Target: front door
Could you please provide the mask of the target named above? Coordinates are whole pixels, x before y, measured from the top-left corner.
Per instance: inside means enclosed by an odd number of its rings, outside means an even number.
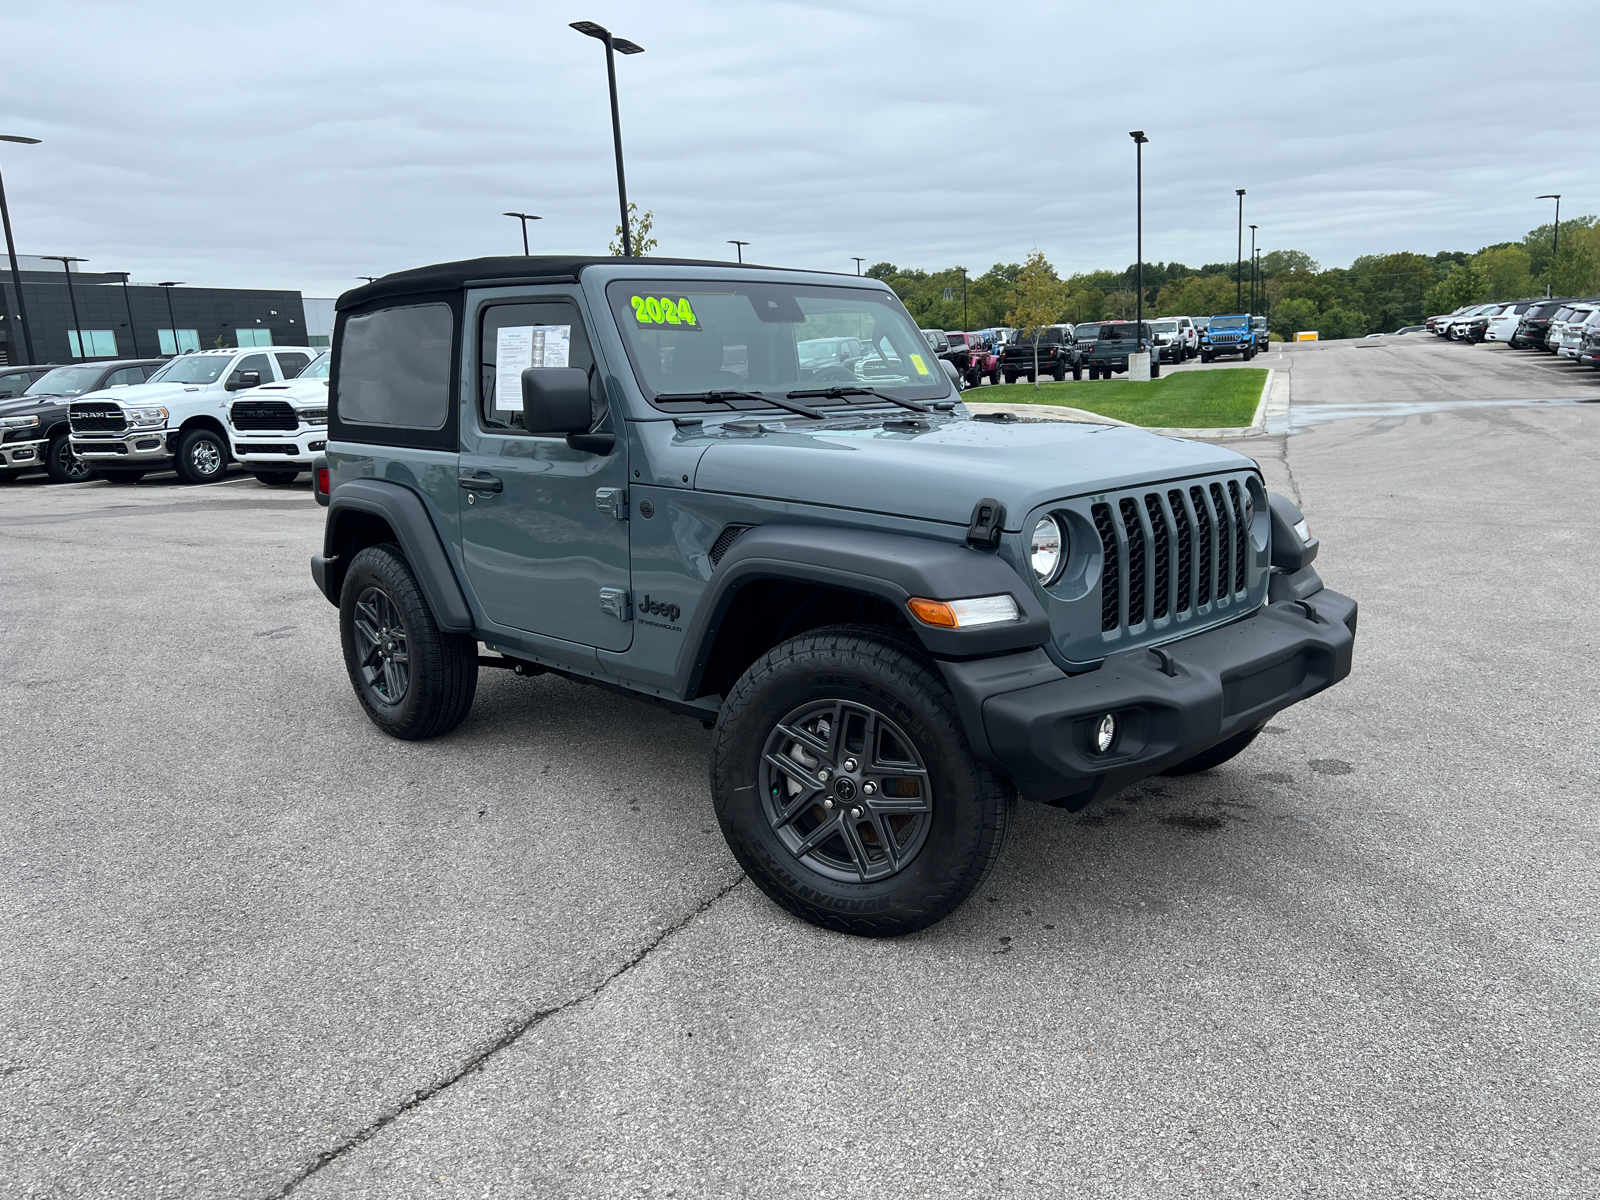
[[[463,422],[459,499],[462,551],[469,581],[488,619],[499,625],[608,651],[626,650],[631,643],[628,524],[622,499],[627,487],[626,439],[620,418],[606,411],[602,379],[576,289],[553,288],[504,300],[486,299],[475,311],[476,335],[467,339],[468,350],[476,343],[476,405]],[[519,371],[530,368],[576,367],[589,372],[596,428],[616,431],[617,444],[609,456],[574,450],[561,438],[525,428]]]

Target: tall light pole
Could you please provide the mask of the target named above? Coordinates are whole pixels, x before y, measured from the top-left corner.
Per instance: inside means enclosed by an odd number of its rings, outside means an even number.
[[[1243,199],[1246,194],[1246,189],[1236,189],[1236,193],[1239,198],[1239,217],[1238,244],[1236,258],[1236,312],[1242,308],[1242,231],[1243,227],[1242,214]]]
[[[1251,280],[1252,284],[1250,302],[1250,312],[1255,313],[1256,295],[1256,278],[1255,269],[1256,247],[1256,233],[1258,226],[1253,223],[1249,226],[1252,231],[1252,275]]]
[[[112,272],[120,275],[127,313],[129,318],[129,328],[135,357],[142,357],[139,347],[134,317],[131,306],[131,296],[129,290],[129,284],[130,272]]]
[[[39,257],[48,260],[62,262],[66,276],[66,281],[73,321],[73,331],[77,336],[79,352],[77,357],[82,358],[89,357],[83,344],[83,334],[71,279],[70,264],[89,260],[73,256],[44,255]]]
[[[520,219],[522,236],[524,248],[524,257],[529,256],[529,247],[527,231],[527,221],[543,219],[540,216],[518,212],[504,212],[505,216]]]
[[[614,139],[624,257],[633,257],[626,190],[614,60],[614,51],[629,55],[643,53],[643,48],[628,40],[614,37],[609,30],[589,20],[569,23],[576,31],[602,41],[605,47]]]
[[[36,358],[31,336],[31,323],[27,317],[23,289],[4,190],[3,179],[0,179],[0,221],[3,225],[16,299],[18,320],[21,324],[28,362],[35,362]],[[14,135],[0,135],[0,141],[26,145],[40,144],[40,139]]]
[[[737,261],[742,265],[742,247],[751,243],[736,239],[727,239],[728,243],[736,246]]]
[[[176,323],[172,299],[172,288],[181,285],[181,281],[165,281],[157,285],[166,290],[166,295],[174,347],[174,357],[182,353],[178,329]]]
[[[859,277],[861,274],[861,265],[864,260],[863,256],[851,256],[856,265],[856,273]]]
[[[959,268],[961,272],[963,284],[962,290],[963,302],[963,323],[962,327],[965,332],[970,326],[970,320],[968,308],[967,273],[967,269],[963,266]]]
[[[1552,249],[1552,260],[1551,271],[1553,276],[1555,264],[1554,260],[1558,251],[1559,239],[1559,208],[1560,194],[1547,194],[1535,197],[1539,199],[1553,199],[1555,203],[1555,218]],[[1552,294],[1551,284],[1547,283],[1547,297]]]
[[[1142,146],[1149,140],[1143,131],[1131,131],[1129,135],[1136,146],[1136,325],[1142,326],[1142,305],[1143,295],[1142,272]],[[1135,333],[1136,340],[1142,340],[1142,329]]]

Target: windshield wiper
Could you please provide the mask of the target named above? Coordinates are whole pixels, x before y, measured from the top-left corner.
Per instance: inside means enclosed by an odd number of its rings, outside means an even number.
[[[856,386],[836,386],[823,389],[809,389],[787,392],[788,399],[811,398],[838,399],[854,395],[863,395],[885,400],[916,412],[927,413],[932,411],[924,404],[899,398],[880,392],[873,388]]]
[[[723,401],[735,399],[751,400],[773,405],[812,419],[825,420],[826,415],[808,406],[794,403],[790,400],[747,391],[731,390],[710,390],[701,392],[658,394],[654,397],[658,401]]]

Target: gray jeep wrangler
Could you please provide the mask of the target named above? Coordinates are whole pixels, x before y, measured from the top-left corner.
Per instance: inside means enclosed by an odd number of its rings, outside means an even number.
[[[1231,451],[1115,426],[974,417],[892,290],[871,278],[661,259],[538,257],[461,261],[393,274],[341,296],[332,350],[328,452],[314,473],[328,523],[312,576],[339,612],[343,651],[356,696],[377,726],[400,739],[438,737],[467,718],[481,667],[560,675],[648,699],[713,727],[711,798],[730,849],[774,901],[810,922],[859,935],[898,935],[939,921],[981,885],[1002,850],[1017,796],[1074,810],[1150,775],[1201,772],[1243,751],[1272,715],[1348,675],[1358,606],[1323,586],[1311,564],[1319,545],[1290,501],[1266,492],[1256,463]],[[796,348],[823,338],[859,338],[866,353],[844,364],[806,356]]]

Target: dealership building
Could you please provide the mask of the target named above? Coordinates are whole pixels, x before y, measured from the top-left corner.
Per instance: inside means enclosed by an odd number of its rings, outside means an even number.
[[[327,345],[331,331],[332,301],[304,299],[298,291],[192,287],[131,280],[121,272],[99,273],[78,270],[76,264],[19,255],[16,277],[0,254],[0,364],[13,365],[29,362],[21,324],[25,310],[36,363],[65,363],[86,359],[153,357],[211,348],[270,345]]]

